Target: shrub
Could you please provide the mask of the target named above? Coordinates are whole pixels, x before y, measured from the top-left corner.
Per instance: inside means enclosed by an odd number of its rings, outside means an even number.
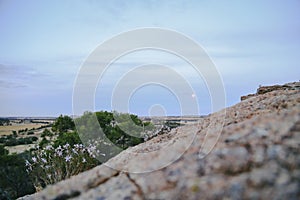
[[[72,146],[76,144],[80,144],[82,143],[77,132],[67,132],[69,133],[64,133],[60,134],[56,140],[54,142],[54,147],[62,146],[66,144],[68,144]]]
[[[32,131],[30,131],[26,134],[29,135],[33,135],[35,133]]]
[[[6,149],[5,149],[4,145],[0,145],[0,156],[6,155],[10,152]]]
[[[53,131],[61,134],[62,133],[67,132],[69,130],[73,130],[75,129],[75,125],[73,119],[68,116],[64,116],[60,115],[56,120],[53,125],[52,128]]]
[[[21,154],[6,155],[0,156],[0,187],[2,191],[0,191],[0,199],[15,199],[24,195],[33,193],[35,192],[34,187],[32,183],[28,177],[28,173],[26,171],[25,161],[24,157],[26,157],[25,153]]]
[[[41,137],[47,137],[45,136],[52,137],[53,137],[53,133],[47,129],[45,129],[41,135]]]
[[[44,149],[40,149],[33,154],[30,160],[26,160],[27,172],[33,177],[33,181],[36,187],[44,187],[49,184],[52,184],[70,177],[84,171],[89,169],[99,164],[99,161],[95,158],[97,153],[95,146],[91,145],[87,147],[81,144],[74,144],[73,146],[66,144],[55,148],[51,145],[46,146]]]
[[[39,146],[39,148],[43,148],[48,144],[51,142],[45,138],[44,138],[40,141]]]

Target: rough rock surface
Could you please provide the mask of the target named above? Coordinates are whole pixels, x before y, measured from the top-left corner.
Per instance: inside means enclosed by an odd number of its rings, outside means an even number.
[[[24,199],[95,199],[99,200],[110,199],[234,199],[299,199],[300,193],[300,98],[299,83],[291,83],[287,89],[272,89],[271,91],[258,93],[236,105],[226,109],[226,117],[224,127],[217,144],[209,155],[201,159],[199,155],[199,150],[203,141],[208,128],[212,128],[218,124],[209,125],[212,120],[217,117],[219,113],[215,113],[201,120],[198,124],[181,127],[167,134],[160,135],[142,144],[128,149],[108,162],[116,167],[121,166],[125,169],[131,166],[155,166],[156,158],[163,159],[173,155],[171,151],[167,155],[153,154],[151,159],[139,160],[135,155],[141,151],[150,151],[162,148],[170,142],[184,144],[189,137],[189,132],[197,130],[197,134],[190,146],[179,159],[163,168],[149,173],[138,174],[116,171],[104,165],[98,166],[93,169],[51,186],[40,192],[23,198]],[[178,145],[173,154],[178,154],[177,150],[184,147]]]
[[[282,85],[265,86],[260,86],[255,94],[251,94],[244,96],[241,97],[241,99],[242,101],[246,99],[251,98],[251,97],[263,94],[273,91],[284,90],[300,90],[300,82],[292,82],[294,83],[289,83]]]

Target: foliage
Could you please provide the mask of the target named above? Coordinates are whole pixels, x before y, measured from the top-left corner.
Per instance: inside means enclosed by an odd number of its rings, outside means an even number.
[[[7,135],[9,136],[4,136],[0,138],[0,143],[4,144],[4,146],[13,146],[27,144],[31,144],[38,140],[39,139],[35,136],[20,138],[16,138],[16,136],[14,135]]]
[[[36,188],[44,187],[49,184],[52,184],[70,177],[84,171],[89,169],[99,164],[98,160],[95,158],[97,153],[95,147],[91,145],[86,147],[81,144],[77,144],[71,145],[68,143],[62,146],[55,147],[51,145],[46,146],[46,148],[34,152],[31,159],[26,161],[27,170],[31,177],[34,177],[33,181]]]
[[[53,137],[53,133],[49,130],[46,128],[45,130],[44,128],[43,134],[42,132],[41,137],[51,137],[49,138]]]
[[[0,156],[3,156],[8,154],[10,152],[6,149],[5,149],[4,145],[0,145]]]
[[[59,146],[64,146],[62,145],[68,144],[72,146],[76,144],[81,144],[81,141],[77,132],[70,132],[68,133],[64,133],[59,135],[57,139],[54,141],[54,145],[53,145],[55,148]]]
[[[144,123],[135,115],[113,112],[101,111],[96,113],[86,112],[83,115],[75,120],[80,136],[75,130],[75,123],[70,117],[60,115],[55,121],[53,125],[49,124],[41,127],[45,128],[52,126],[53,134],[50,130],[45,129],[41,135],[42,139],[37,147],[29,153],[14,155],[8,155],[8,151],[3,146],[7,145],[30,144],[39,139],[36,137],[31,137],[17,138],[17,134],[1,137],[0,142],[5,145],[0,145],[0,199],[10,199],[34,192],[34,186],[36,190],[43,188],[48,184],[52,184],[70,177],[93,167],[101,163],[97,159],[99,155],[107,159],[125,149],[143,142],[143,132],[154,130],[154,125],[149,122]],[[26,133],[29,129],[19,130],[19,133]],[[103,134],[99,135],[100,126]],[[83,137],[85,146],[82,143]],[[54,133],[59,133],[55,137]],[[121,148],[111,148],[116,146]]]
[[[28,177],[26,170],[24,157],[28,156],[27,152],[22,154],[4,155],[0,156],[0,198],[3,199],[15,199],[21,196],[23,196],[27,194],[34,193],[35,191],[32,183]]]
[[[164,125],[170,127],[171,129],[179,127],[181,124],[178,122],[172,121],[168,121],[164,123]]]
[[[44,136],[44,139],[43,137],[39,144],[39,148],[43,148],[49,144],[50,142],[50,140],[47,140]]]
[[[52,127],[52,130],[57,133],[63,133],[68,131],[69,130],[73,130],[75,129],[75,125],[73,120],[72,118],[68,116],[64,116],[60,115],[55,121]]]
[[[28,130],[27,135],[34,135],[34,132],[33,131],[29,131]]]
[[[108,142],[112,143],[122,149],[126,149],[130,146],[136,145],[144,141],[143,136],[143,132],[146,130],[153,130],[155,126],[148,122],[144,123],[135,115],[125,113],[111,112],[105,111],[101,111],[95,113],[85,112],[83,116],[75,120],[76,125],[78,125],[79,130],[80,138],[87,140],[85,141],[91,140],[96,138]],[[104,135],[100,136],[99,124],[101,128]]]
[[[10,120],[6,118],[0,118],[0,126],[6,126],[10,125]]]

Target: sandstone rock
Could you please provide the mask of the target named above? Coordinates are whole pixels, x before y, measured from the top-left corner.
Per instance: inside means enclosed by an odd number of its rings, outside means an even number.
[[[24,199],[134,199],[299,199],[300,193],[300,100],[299,83],[290,83],[283,86],[265,87],[259,89],[257,94],[244,100],[238,104],[227,109],[224,125],[220,138],[208,156],[200,157],[199,152],[208,132],[213,132],[209,137],[214,137],[213,131],[219,128],[218,119],[221,113],[214,113],[202,119],[196,124],[177,128],[168,133],[156,137],[144,143],[124,151],[106,163],[72,178],[48,187],[44,190],[38,193],[21,198]],[[161,169],[142,173],[128,173],[125,169],[157,169]],[[126,171],[111,170],[107,165],[115,167]],[[142,157],[141,153],[151,153],[149,157]],[[166,165],[161,166],[162,161],[172,161]]]

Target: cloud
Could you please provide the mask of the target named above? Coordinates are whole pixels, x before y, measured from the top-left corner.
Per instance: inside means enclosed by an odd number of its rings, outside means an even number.
[[[0,88],[5,88],[9,89],[14,88],[26,88],[27,86],[28,85],[12,82],[0,80]]]
[[[43,79],[47,76],[47,75],[40,72],[32,67],[21,65],[16,65],[0,64],[0,87],[5,88],[11,88],[9,89],[16,88],[27,88],[31,86],[35,85],[36,81]]]

